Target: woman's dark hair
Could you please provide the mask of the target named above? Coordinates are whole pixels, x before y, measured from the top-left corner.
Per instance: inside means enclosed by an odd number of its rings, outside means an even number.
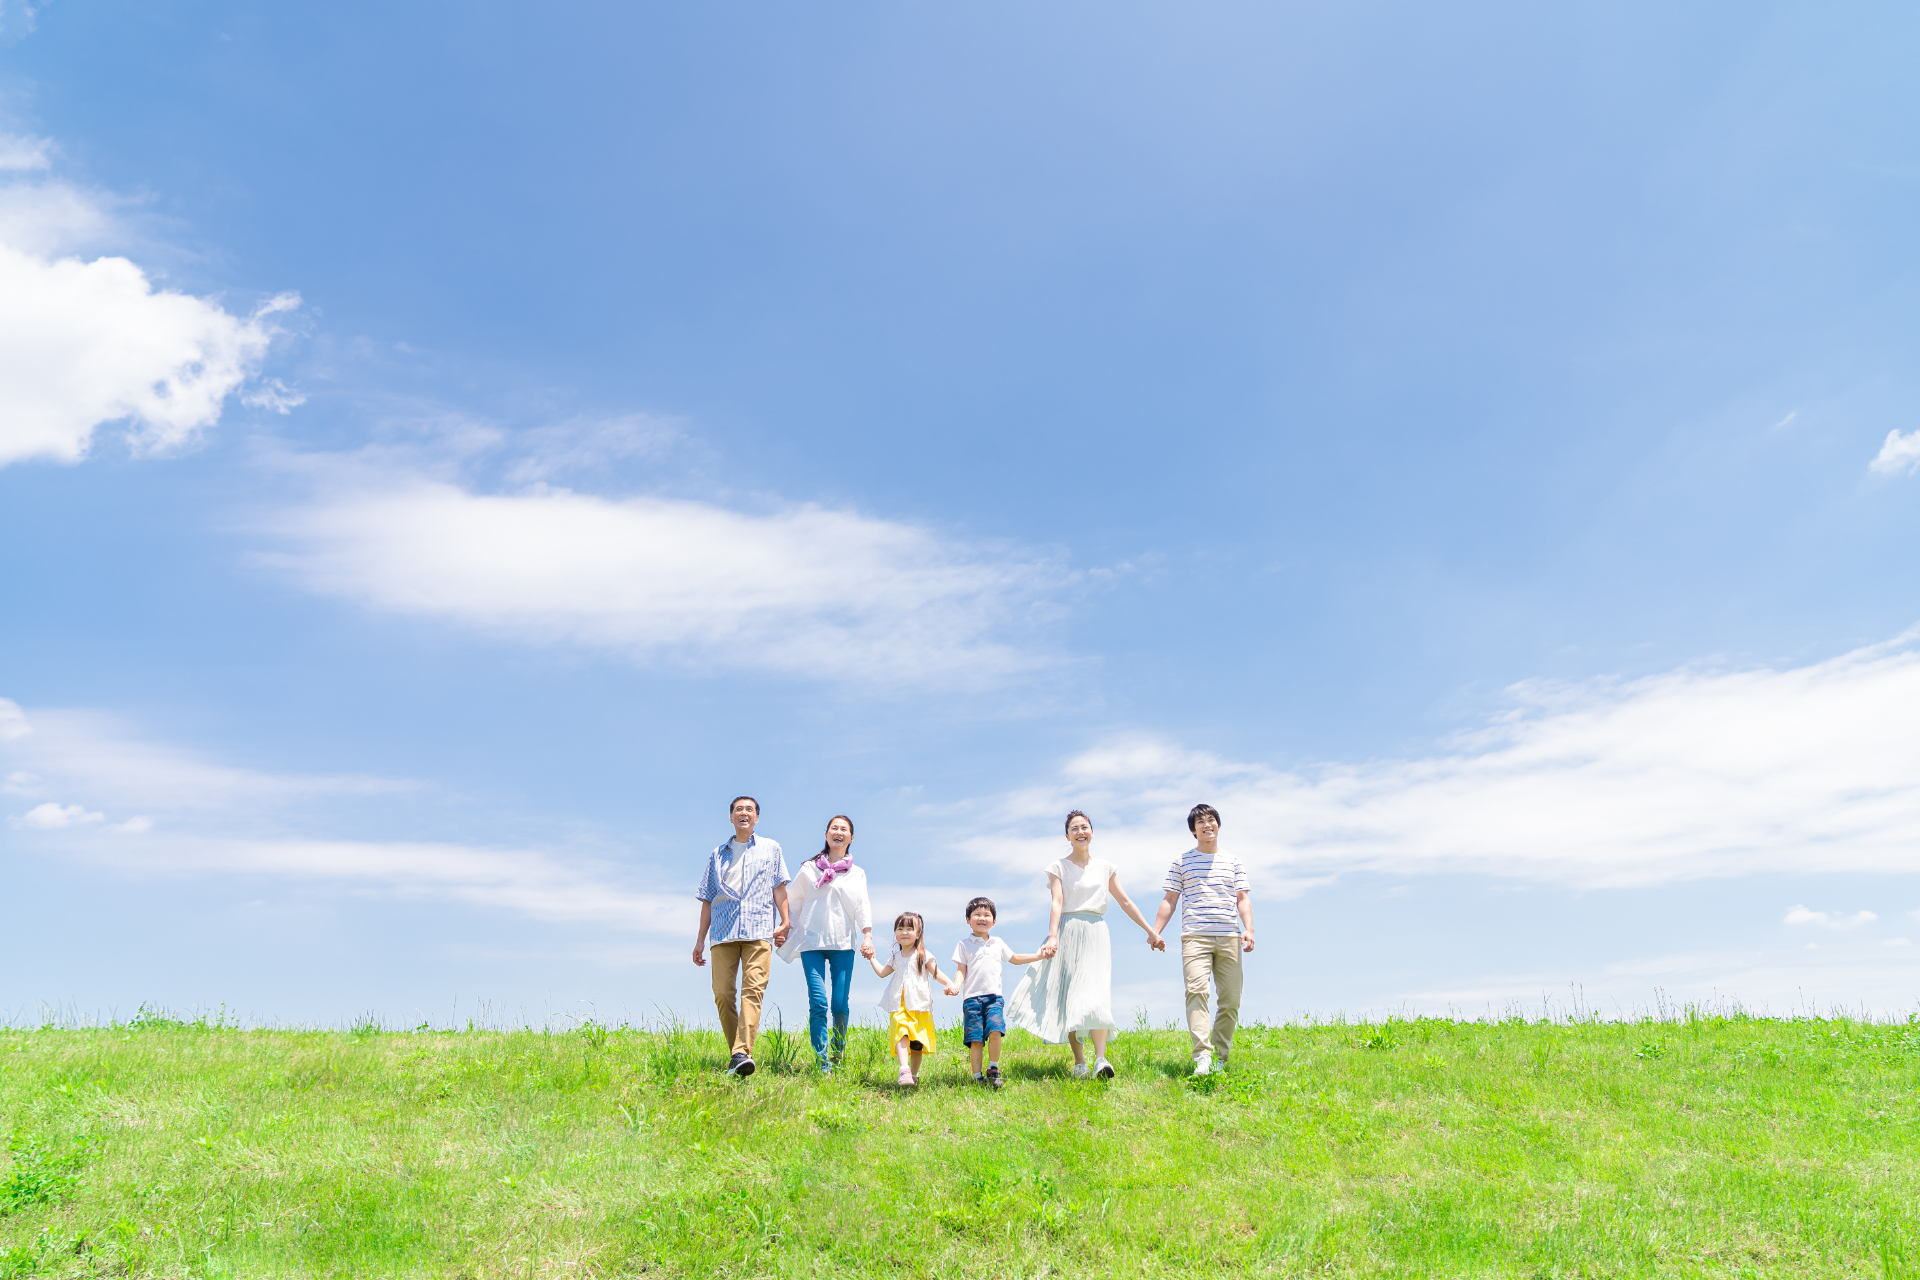
[[[1071,826],[1073,819],[1077,817],[1086,819],[1090,830],[1093,825],[1090,818],[1082,811],[1078,809],[1074,809],[1069,812],[1063,825],[1063,831]]]
[[[854,832],[854,825],[849,816],[842,814],[837,814],[829,820],[826,828],[830,829],[833,821],[838,820],[845,821],[849,828],[849,850]],[[831,846],[823,840],[823,847],[819,855],[831,855]]]
[[[1217,810],[1210,805],[1202,803],[1193,807],[1187,819],[1190,832],[1194,832],[1198,820],[1203,816],[1210,816],[1216,824],[1220,824],[1221,819]]]
[[[983,907],[990,911],[997,923],[997,909],[994,903],[989,898],[983,896],[973,898],[966,906],[964,918],[970,921],[972,914],[978,909]]]

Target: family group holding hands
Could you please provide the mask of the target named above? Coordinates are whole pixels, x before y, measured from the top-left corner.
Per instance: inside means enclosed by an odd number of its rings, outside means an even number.
[[[728,1073],[746,1077],[755,1071],[752,1052],[773,955],[801,962],[808,986],[811,1044],[822,1072],[832,1072],[845,1051],[856,950],[887,983],[880,998],[903,1087],[917,1084],[923,1055],[936,1052],[932,989],[962,998],[963,1032],[975,1081],[999,1087],[1001,1040],[1011,1025],[1073,1050],[1075,1078],[1112,1078],[1106,1044],[1119,1031],[1111,1010],[1111,943],[1104,916],[1112,902],[1145,931],[1152,950],[1166,950],[1161,932],[1182,905],[1181,949],[1195,1075],[1227,1067],[1242,989],[1242,954],[1254,948],[1250,888],[1239,859],[1219,848],[1220,815],[1208,804],[1195,805],[1186,822],[1195,844],[1173,860],[1164,881],[1164,898],[1151,925],[1123,891],[1116,866],[1092,855],[1093,825],[1085,813],[1074,809],[1064,823],[1070,853],[1047,866],[1051,905],[1047,938],[1035,952],[1022,955],[992,933],[998,910],[988,897],[972,898],[964,912],[971,933],[956,944],[948,976],[927,947],[924,917],[904,910],[893,921],[894,946],[883,964],[875,948],[865,872],[853,860],[854,823],[843,814],[829,820],[822,849],[790,877],[780,845],[755,833],[761,813],[754,797],[739,796],[729,808],[734,835],[711,852],[697,894],[702,906],[692,961],[712,967],[713,990],[723,1036],[731,1045]],[[1004,965],[1030,966],[1011,995],[1003,994]],[[1094,1061],[1088,1065],[1083,1038],[1092,1042]],[[1218,996],[1209,1012],[1210,987]]]

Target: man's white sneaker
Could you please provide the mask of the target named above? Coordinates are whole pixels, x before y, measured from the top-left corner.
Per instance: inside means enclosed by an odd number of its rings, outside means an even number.
[[[1087,1079],[1090,1075],[1090,1071],[1088,1067],[1085,1063],[1076,1063],[1072,1069],[1072,1077],[1075,1079]]]
[[[1192,1074],[1196,1076],[1205,1076],[1212,1073],[1212,1056],[1210,1052],[1204,1051],[1194,1057],[1194,1062]]]

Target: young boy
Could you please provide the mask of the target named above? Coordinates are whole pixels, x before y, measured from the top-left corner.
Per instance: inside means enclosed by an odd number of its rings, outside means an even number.
[[[995,904],[987,897],[976,897],[967,904],[966,917],[973,935],[958,942],[952,958],[962,984],[965,1043],[969,1046],[974,1080],[998,1089],[1003,1082],[998,1063],[1005,1026],[1002,985],[1002,964],[1026,965],[1042,958],[1037,954],[1015,954],[1003,940],[989,936],[998,916]],[[983,1044],[990,1062],[982,1074],[982,1054]]]

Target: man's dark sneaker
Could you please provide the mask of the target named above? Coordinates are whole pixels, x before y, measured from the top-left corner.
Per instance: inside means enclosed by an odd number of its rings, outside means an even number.
[[[997,1064],[990,1064],[985,1073],[985,1081],[991,1087],[997,1089],[1001,1087],[1003,1083],[1002,1072]]]
[[[726,1073],[743,1077],[752,1075],[756,1067],[749,1055],[742,1052],[735,1052],[731,1057],[729,1066]]]

